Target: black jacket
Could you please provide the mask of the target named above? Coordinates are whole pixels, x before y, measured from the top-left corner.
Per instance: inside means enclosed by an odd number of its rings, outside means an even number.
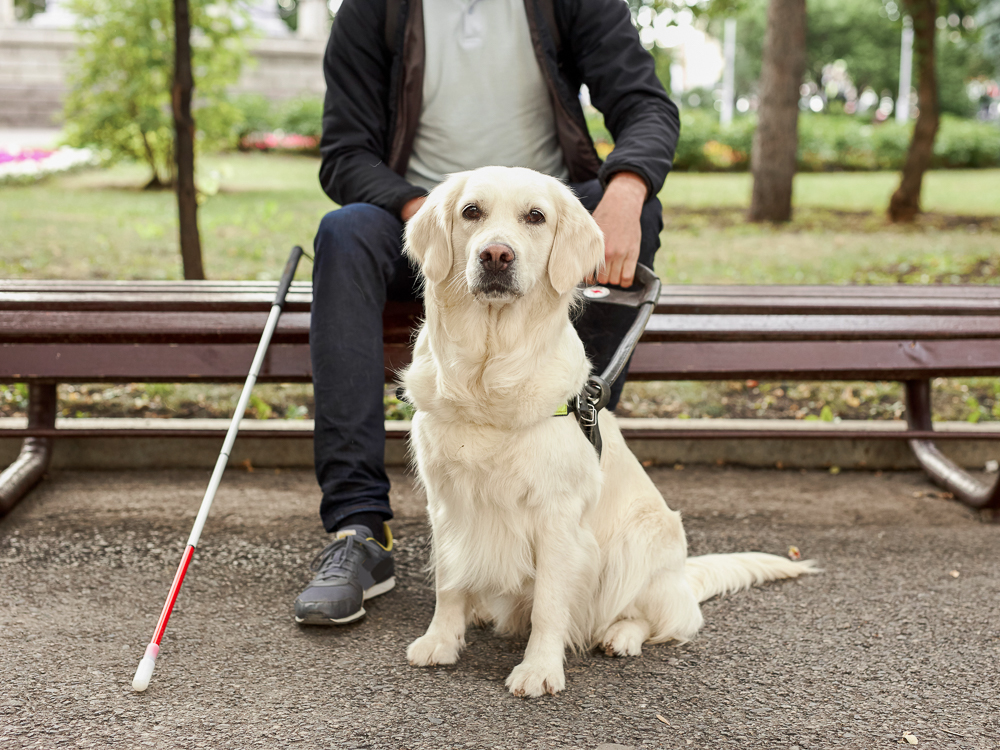
[[[650,196],[659,191],[671,167],[680,127],[678,111],[655,75],[654,60],[641,45],[626,3],[621,0],[525,0],[533,46],[552,98],[558,137],[572,183],[598,178],[604,186],[616,172],[629,171],[644,177]],[[324,106],[320,180],[325,192],[339,205],[367,201],[398,215],[406,202],[426,193],[404,179],[420,114],[424,63],[423,17],[421,0],[345,0],[335,17],[324,60],[327,93]],[[587,84],[593,104],[604,114],[606,124],[615,141],[615,148],[602,165],[592,145],[578,96],[580,85]],[[387,25],[387,12],[397,14]]]

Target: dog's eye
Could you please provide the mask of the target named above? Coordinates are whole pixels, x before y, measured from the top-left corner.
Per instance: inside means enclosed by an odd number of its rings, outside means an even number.
[[[478,206],[471,204],[463,208],[462,215],[465,219],[472,221],[478,220],[481,216],[481,212]]]
[[[527,213],[525,219],[526,223],[533,224],[545,223],[545,216],[539,209],[533,209]]]

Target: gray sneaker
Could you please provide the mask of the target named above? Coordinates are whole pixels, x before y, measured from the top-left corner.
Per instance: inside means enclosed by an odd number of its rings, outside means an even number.
[[[384,530],[387,543],[384,547],[371,536],[371,532],[366,526],[354,525],[339,529],[335,539],[316,556],[309,568],[317,575],[295,601],[295,619],[297,623],[315,625],[333,625],[350,623],[364,617],[363,601],[387,592],[395,586],[394,569],[391,553],[393,541],[389,527],[385,523]]]

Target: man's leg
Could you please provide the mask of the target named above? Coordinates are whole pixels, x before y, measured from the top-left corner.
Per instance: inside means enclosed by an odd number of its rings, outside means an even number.
[[[362,600],[392,588],[391,540],[384,532],[383,522],[392,517],[388,496],[389,484],[384,465],[384,372],[382,313],[387,297],[413,298],[413,278],[401,250],[403,224],[386,210],[367,204],[352,204],[327,214],[321,222],[314,244],[313,296],[310,337],[315,401],[315,433],[314,444],[316,475],[323,493],[320,514],[327,532],[337,532],[337,538],[321,552],[313,566],[317,576],[296,601],[296,620],[321,625],[348,622],[363,616]]]
[[[600,374],[610,361],[635,318],[636,310],[616,305],[591,302],[586,305],[583,312],[575,322],[576,327],[594,367],[595,374]],[[638,262],[652,268],[655,255],[660,245],[660,233],[663,227],[662,207],[657,197],[653,195],[643,206],[640,221],[642,235]],[[593,212],[603,196],[603,191],[597,179],[570,185],[588,211]],[[607,408],[612,411],[617,404],[622,391],[628,370],[628,365],[612,387],[610,401]]]

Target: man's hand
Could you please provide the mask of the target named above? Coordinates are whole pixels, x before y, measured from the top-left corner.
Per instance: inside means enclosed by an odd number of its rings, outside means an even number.
[[[410,200],[403,206],[401,213],[401,218],[404,223],[408,222],[423,204],[426,200],[426,196],[421,196]]]
[[[601,284],[619,284],[625,287],[632,285],[639,255],[641,238],[640,215],[647,196],[646,181],[632,172],[619,172],[612,177],[599,204],[592,216],[605,234],[605,266],[598,275],[597,282]]]

